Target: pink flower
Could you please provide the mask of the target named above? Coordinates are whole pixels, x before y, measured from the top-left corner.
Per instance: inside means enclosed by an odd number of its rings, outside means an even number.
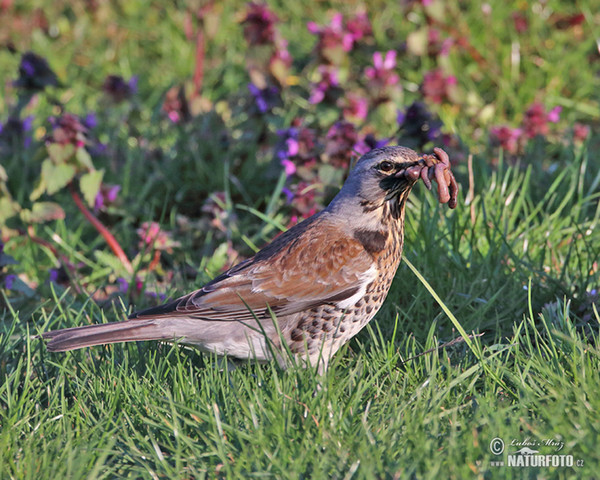
[[[344,118],[348,117],[354,120],[363,121],[366,119],[368,112],[368,103],[367,99],[360,97],[355,94],[351,93],[347,95],[343,112]]]
[[[333,16],[329,25],[321,27],[314,22],[307,22],[307,28],[311,34],[318,35],[319,39],[317,46],[317,50],[323,58],[329,63],[338,64],[340,61],[339,51],[348,52],[354,48],[355,42],[372,33],[372,28],[365,12],[361,12],[344,24],[344,20],[341,13],[337,13]]]
[[[340,121],[335,123],[329,130],[326,137],[325,153],[329,158],[329,163],[337,167],[346,168],[349,164],[353,153],[353,149],[359,140],[358,133],[354,125],[349,122]]]
[[[521,12],[513,12],[511,16],[514,24],[515,30],[519,33],[525,33],[529,28],[529,23],[527,17]]]
[[[281,160],[281,164],[284,168],[285,172],[288,177],[292,175],[297,172],[296,171],[297,169],[295,164],[291,160],[286,158],[286,159]]]
[[[383,56],[382,52],[375,52],[373,55],[373,67],[367,67],[365,70],[366,77],[376,86],[383,87],[396,85],[399,81],[399,76],[393,72],[396,66],[396,51],[390,50]]]
[[[523,128],[528,138],[533,138],[539,135],[545,136],[549,133],[548,120],[548,115],[546,114],[544,106],[540,102],[535,102],[527,109],[523,123]]]
[[[562,106],[556,106],[548,113],[547,118],[551,123],[558,123],[560,119],[560,114],[562,110]]]
[[[573,126],[573,135],[575,143],[581,143],[585,142],[589,135],[590,131],[590,126],[586,125],[576,122]]]
[[[157,222],[143,222],[136,232],[140,238],[139,248],[142,249],[149,247],[151,247],[156,250],[163,250],[171,253],[174,246],[175,247],[179,247],[180,243],[172,239],[170,232],[162,230]]]

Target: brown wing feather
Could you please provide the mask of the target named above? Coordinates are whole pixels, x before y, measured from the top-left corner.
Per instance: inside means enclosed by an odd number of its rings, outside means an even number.
[[[154,318],[172,316],[183,316],[207,320],[252,320],[255,314],[259,318],[269,316],[269,308],[277,314],[289,314],[326,303],[344,300],[358,291],[362,273],[371,268],[372,260],[360,242],[350,236],[340,236],[340,230],[322,217],[317,221],[312,221],[295,236],[291,229],[262,250],[253,258],[233,268],[200,289],[165,305],[133,314],[131,318]]]

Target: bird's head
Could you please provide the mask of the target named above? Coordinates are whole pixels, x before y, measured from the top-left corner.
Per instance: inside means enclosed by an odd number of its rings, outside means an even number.
[[[365,213],[374,219],[380,219],[382,215],[391,214],[395,219],[399,217],[407,197],[418,178],[403,174],[406,170],[422,162],[422,158],[414,151],[409,148],[398,146],[375,149],[366,154],[359,160],[346,181],[342,189],[330,205],[330,210],[342,213],[350,212],[351,215],[359,215]]]

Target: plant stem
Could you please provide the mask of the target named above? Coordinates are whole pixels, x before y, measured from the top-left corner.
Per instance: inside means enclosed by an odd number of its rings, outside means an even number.
[[[132,265],[118,242],[109,230],[105,227],[101,221],[90,212],[84,204],[81,198],[72,183],[69,183],[69,189],[70,193],[76,205],[86,218],[96,229],[106,241],[113,252],[122,263],[129,274],[133,274],[134,270]]]

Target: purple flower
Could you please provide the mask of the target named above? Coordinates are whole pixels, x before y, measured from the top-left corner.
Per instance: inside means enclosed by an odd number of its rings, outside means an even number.
[[[59,273],[58,269],[51,268],[49,271],[49,281],[53,283],[56,283],[59,275]]]
[[[374,149],[384,147],[389,143],[390,139],[385,138],[378,141],[373,134],[369,133],[367,135],[354,145],[354,150],[361,155],[363,155]]]
[[[97,118],[95,113],[91,112],[87,114],[86,115],[82,122],[84,126],[88,129],[92,129],[96,127],[98,123]]]
[[[248,88],[250,92],[253,96],[255,100],[256,105],[260,113],[265,113],[273,108],[278,96],[278,92],[277,88],[273,87],[268,87],[261,89],[252,83],[248,83]]]
[[[413,102],[404,113],[398,111],[398,120],[401,134],[399,143],[405,145],[416,148],[421,148],[430,141],[434,141],[438,139],[441,133],[442,122],[431,114],[423,102]]]
[[[19,78],[13,82],[13,86],[31,91],[40,91],[49,86],[56,86],[58,82],[57,78],[47,62],[44,58],[32,52],[26,52],[21,58],[19,69]]]
[[[397,110],[397,122],[399,126],[401,126],[403,125],[406,118],[406,114],[405,112],[401,110]]]
[[[124,293],[125,293],[128,291],[129,287],[129,283],[126,279],[122,277],[118,277],[117,280],[117,282],[119,286],[119,290]]]
[[[11,290],[15,281],[17,278],[17,276],[13,274],[7,274],[4,279],[5,287],[7,290]]]
[[[26,148],[30,146],[32,141],[31,136],[26,133],[32,130],[33,116],[29,116],[22,120],[16,117],[10,117],[4,125],[0,124],[0,146],[4,144],[10,147],[21,145]]]
[[[282,189],[282,193],[286,196],[286,200],[288,204],[289,203],[293,200],[294,196],[294,194],[289,188],[285,187]]]
[[[116,103],[120,103],[125,100],[131,98],[137,91],[138,76],[133,76],[127,83],[122,76],[116,75],[108,75],[103,83],[102,90]]]

